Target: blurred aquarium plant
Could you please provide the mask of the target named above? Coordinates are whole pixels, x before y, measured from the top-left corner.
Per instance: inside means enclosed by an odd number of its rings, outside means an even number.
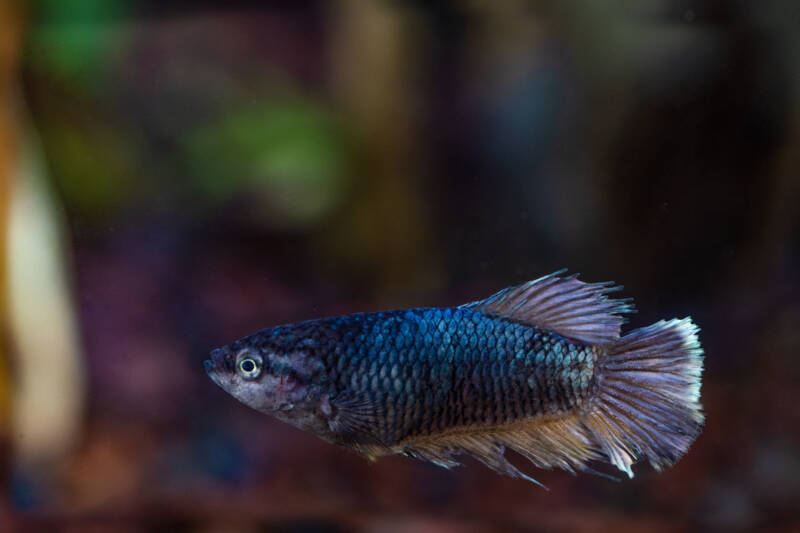
[[[57,96],[37,101],[37,115],[43,115],[46,120],[40,120],[45,147],[56,188],[67,205],[74,211],[93,217],[102,216],[119,207],[133,180],[138,139],[115,118],[107,96],[109,87],[116,79],[112,74],[119,66],[130,45],[132,32],[121,22],[129,12],[131,3],[127,0],[98,0],[76,1],[42,0],[32,5],[31,14],[34,22],[26,38],[26,67],[34,77],[47,85]]]
[[[251,70],[252,64],[234,60],[235,67],[207,57],[198,60],[196,46],[205,41],[209,32],[225,32],[224,22],[200,19],[178,28],[166,20],[143,27],[128,23],[136,5],[128,0],[42,1],[35,4],[35,20],[27,40],[27,67],[40,86],[45,86],[51,98],[37,99],[37,112],[56,186],[72,213],[98,221],[144,197],[170,198],[180,205],[179,211],[193,207],[217,209],[235,205],[240,217],[270,228],[307,228],[336,210],[347,188],[349,151],[348,134],[328,104],[296,83],[279,62]],[[245,38],[237,42],[244,56],[259,45]],[[141,172],[141,160],[161,161],[163,165]],[[124,90],[133,79],[141,80],[135,94]],[[182,68],[188,57],[199,61],[192,71]],[[190,191],[191,203],[174,198]],[[179,102],[169,97],[176,93],[182,95]],[[165,42],[175,47],[165,54]],[[138,116],[130,115],[131,108],[141,112]],[[184,97],[190,88],[194,98]],[[141,134],[151,128],[150,137]]]
[[[189,133],[182,143],[190,178],[198,190],[214,201],[227,201],[236,196],[255,195],[258,212],[250,214],[274,227],[306,227],[320,221],[339,204],[347,184],[347,145],[341,125],[327,108],[312,100],[291,92],[283,96],[242,104],[240,108],[230,111]]]
[[[78,84],[81,89],[96,92],[103,87],[96,82],[105,79],[109,69],[118,64],[120,56],[128,44],[128,34],[117,25],[108,25],[110,21],[119,20],[130,12],[131,0],[40,0],[32,4],[36,22],[28,37],[28,62],[35,68],[47,71],[61,81]]]

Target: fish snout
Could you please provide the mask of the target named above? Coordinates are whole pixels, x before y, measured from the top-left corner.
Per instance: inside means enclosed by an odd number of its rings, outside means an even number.
[[[208,360],[204,361],[204,367],[207,373],[210,373],[216,371],[223,371],[229,366],[230,352],[226,347],[213,349],[210,353]]]

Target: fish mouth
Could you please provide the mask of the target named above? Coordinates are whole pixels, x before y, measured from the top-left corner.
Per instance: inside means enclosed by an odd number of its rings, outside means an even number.
[[[204,368],[207,374],[212,381],[219,386],[225,388],[224,383],[230,379],[230,372],[232,369],[228,358],[230,351],[227,347],[212,349],[208,357],[203,363]]]
[[[209,378],[218,386],[222,387],[220,375],[218,372],[218,367],[216,363],[212,360],[203,361],[204,368]]]

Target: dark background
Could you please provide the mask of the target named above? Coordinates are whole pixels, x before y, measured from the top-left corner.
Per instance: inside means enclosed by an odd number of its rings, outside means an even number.
[[[47,295],[21,298],[38,317],[13,335],[45,338],[53,323],[74,323],[75,345],[53,371],[50,350],[31,350],[18,340],[11,361],[16,373],[35,360],[34,384],[49,372],[68,377],[34,395],[41,402],[23,414],[37,421],[56,416],[65,429],[30,440],[13,426],[5,513],[8,525],[130,531],[600,531],[800,528],[800,86],[800,7],[795,1],[702,1],[306,2],[89,1],[39,0],[25,15],[18,104],[35,177],[45,214],[61,235],[54,265],[64,281],[63,310]],[[640,464],[632,481],[527,469],[551,490],[497,475],[473,461],[453,472],[395,456],[373,463],[241,406],[206,378],[201,362],[211,348],[277,323],[357,311],[460,304],[565,266],[586,281],[616,280],[638,304],[630,328],[689,314],[700,326],[706,358],[702,395],[707,426],[685,458],[661,475]]]

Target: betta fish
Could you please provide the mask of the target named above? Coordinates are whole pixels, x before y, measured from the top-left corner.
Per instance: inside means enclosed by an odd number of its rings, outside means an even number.
[[[345,315],[271,327],[212,351],[204,367],[212,380],[240,402],[334,443],[359,452],[370,459],[393,453],[428,461],[447,468],[459,466],[458,455],[469,454],[499,473],[538,483],[510,463],[503,454],[510,448],[538,467],[598,473],[589,466],[591,461],[606,461],[633,478],[632,464],[645,459],[657,470],[671,465],[684,454],[700,432],[705,418],[699,401],[703,358],[697,328],[690,318],[663,320],[620,336],[625,314],[634,310],[630,299],[611,299],[608,294],[622,288],[609,283],[585,283],[561,271],[501,291],[488,298],[452,308],[425,308]]]

